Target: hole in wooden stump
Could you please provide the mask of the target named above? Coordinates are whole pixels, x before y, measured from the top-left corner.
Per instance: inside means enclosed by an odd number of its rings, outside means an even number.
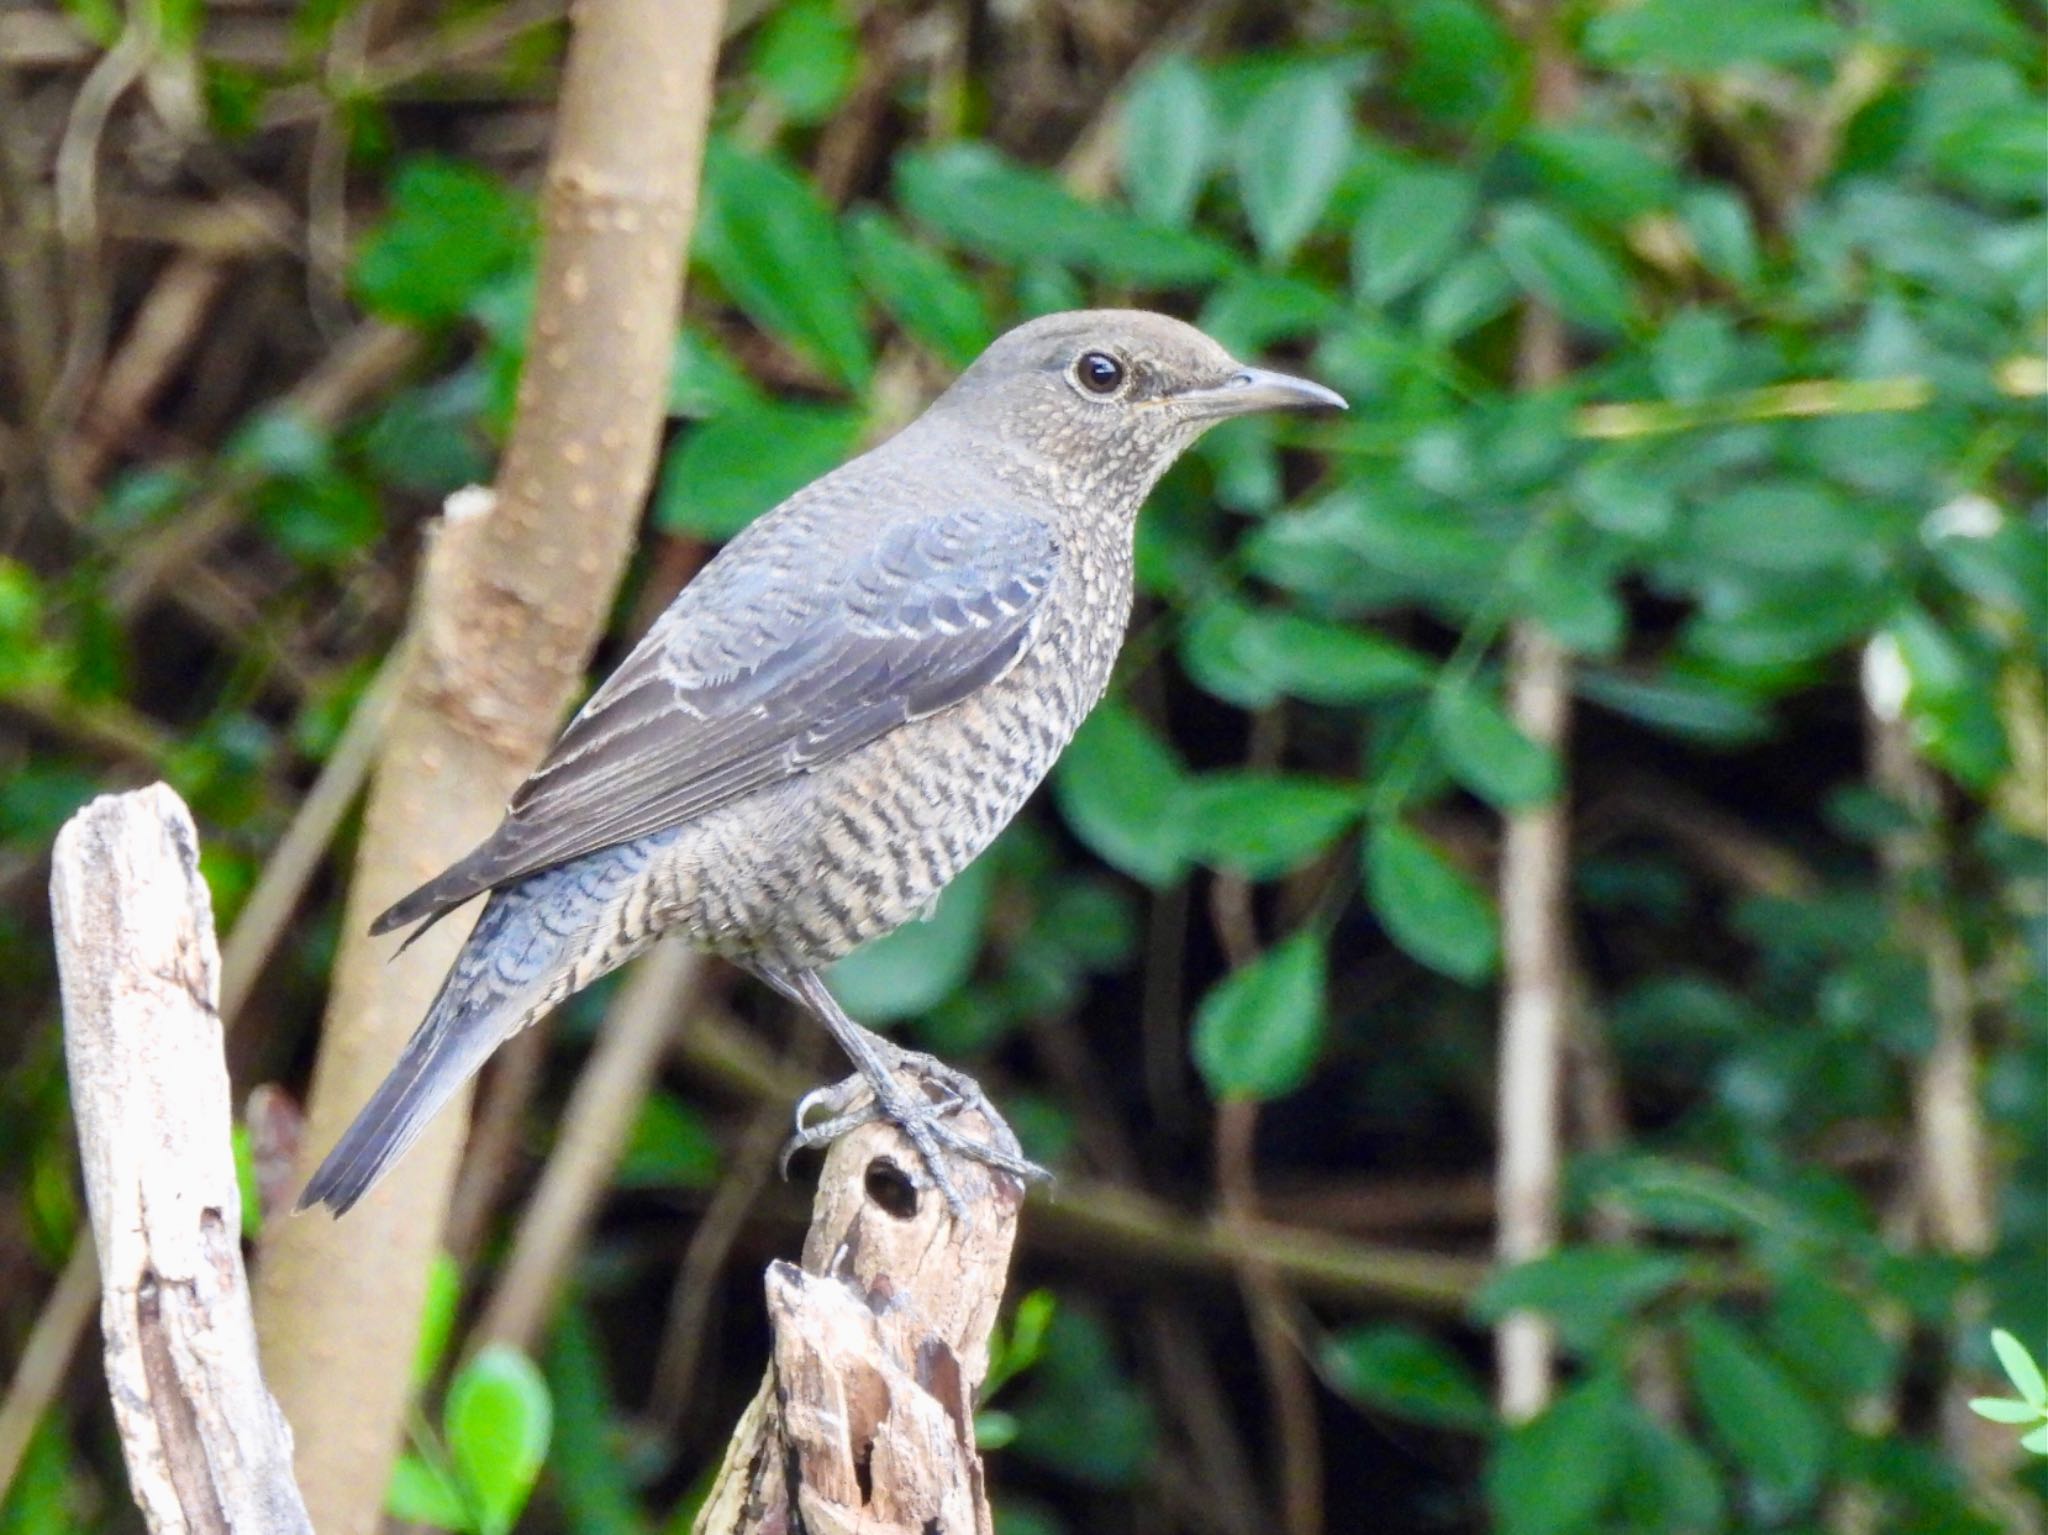
[[[864,1185],[867,1197],[893,1218],[908,1221],[918,1213],[918,1191],[909,1176],[887,1157],[877,1157],[870,1161],[865,1172]]]

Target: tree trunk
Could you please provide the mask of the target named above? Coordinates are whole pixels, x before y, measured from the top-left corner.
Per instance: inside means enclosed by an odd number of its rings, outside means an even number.
[[[533,332],[494,503],[446,519],[424,564],[400,690],[368,805],[309,1110],[308,1154],[330,1147],[385,1073],[425,1011],[469,924],[447,921],[398,959],[363,935],[372,916],[470,850],[494,827],[506,799],[548,744],[604,623],[650,478],[676,324],[723,7],[647,0],[588,0],[578,8],[542,205],[543,248]],[[376,1528],[410,1390],[412,1358],[428,1268],[439,1248],[467,1100],[451,1105],[392,1176],[341,1224],[317,1214],[274,1222],[264,1248],[257,1315],[279,1399],[299,1438],[299,1480],[321,1535],[370,1535]]]

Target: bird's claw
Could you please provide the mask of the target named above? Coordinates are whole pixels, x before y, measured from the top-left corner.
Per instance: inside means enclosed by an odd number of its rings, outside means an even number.
[[[964,1108],[979,1111],[1002,1139],[1015,1143],[1004,1122],[970,1079],[936,1064],[925,1079],[945,1095],[918,1101],[903,1093],[892,1079],[882,1092],[860,1075],[806,1094],[796,1106],[795,1131],[780,1151],[779,1168],[785,1178],[791,1158],[800,1151],[826,1146],[855,1129],[881,1119],[895,1126],[918,1152],[931,1186],[938,1189],[955,1218],[967,1219],[967,1205],[945,1166],[949,1155],[978,1162],[1026,1182],[1051,1181],[1050,1171],[989,1141],[965,1133],[947,1121]],[[810,1124],[810,1115],[823,1108],[830,1117]]]

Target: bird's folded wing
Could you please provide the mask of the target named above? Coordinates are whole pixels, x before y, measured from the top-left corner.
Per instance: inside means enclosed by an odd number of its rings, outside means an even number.
[[[371,927],[377,934],[444,914],[473,896],[556,864],[687,821],[740,797],[828,764],[895,728],[961,701],[1006,672],[1027,649],[1060,556],[1052,531],[1039,519],[1001,509],[969,508],[890,525],[867,550],[822,569],[765,568],[764,562],[715,560],[575,718],[540,767],[516,793],[498,830],[472,854],[383,913]]]

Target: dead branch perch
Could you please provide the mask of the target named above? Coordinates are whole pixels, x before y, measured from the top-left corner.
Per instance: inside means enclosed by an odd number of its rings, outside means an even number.
[[[55,842],[52,899],[72,1100],[102,1282],[101,1317],[108,1384],[134,1494],[152,1533],[287,1535],[312,1529],[292,1473],[290,1430],[262,1380],[240,1242],[241,1206],[230,1142],[229,1088],[216,1001],[220,970],[207,891],[197,873],[197,837],[184,803],[162,784],[131,793],[98,798],[72,818]]]
[[[1008,1176],[956,1160],[949,1169],[968,1204],[970,1222],[956,1221],[934,1190],[914,1188],[904,1169],[918,1167],[917,1155],[894,1127],[874,1123],[840,1139],[826,1158],[800,1268],[781,1261],[770,1265],[765,1282],[774,1353],[760,1390],[733,1433],[724,1464],[694,1527],[694,1535],[757,1535],[798,1528],[816,1535],[989,1535],[992,1527],[973,1427],[974,1396],[988,1369],[988,1341],[1004,1288],[1023,1190]],[[961,1123],[969,1134],[988,1134],[986,1123],[970,1113]]]

